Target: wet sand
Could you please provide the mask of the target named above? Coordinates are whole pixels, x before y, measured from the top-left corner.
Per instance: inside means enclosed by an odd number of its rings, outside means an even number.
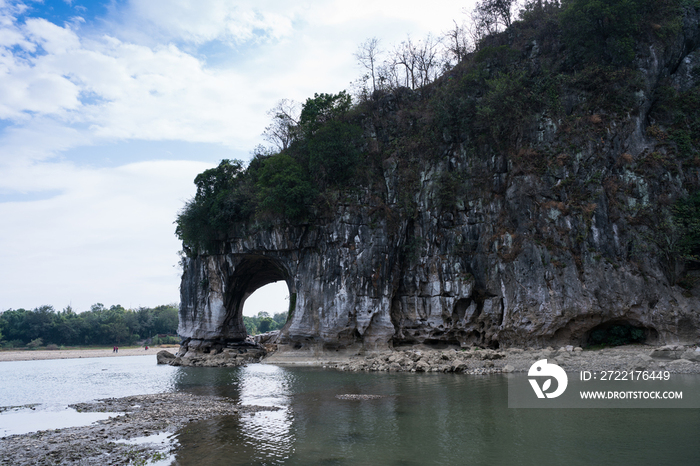
[[[114,353],[112,348],[96,349],[80,349],[58,350],[30,350],[0,351],[0,362],[5,361],[21,361],[36,360],[59,359],[88,358],[107,357],[136,356],[151,355],[155,357],[156,353],[163,348],[157,347],[149,347],[148,351],[142,347],[137,348],[120,348],[118,352]]]

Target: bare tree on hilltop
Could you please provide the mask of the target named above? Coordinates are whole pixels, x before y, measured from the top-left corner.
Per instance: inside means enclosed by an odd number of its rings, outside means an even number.
[[[280,151],[287,149],[296,136],[296,129],[299,123],[300,107],[298,103],[290,99],[281,99],[274,108],[270,109],[267,113],[272,119],[271,124],[266,127],[263,135],[267,141],[273,144]]]
[[[467,55],[474,51],[475,46],[470,31],[469,26],[463,23],[460,25],[454,19],[454,28],[444,33],[442,42],[446,49],[449,61],[452,62],[459,63],[466,59]]]
[[[354,55],[360,65],[366,69],[369,74],[367,75],[367,79],[371,78],[372,84],[372,93],[378,89],[377,85],[379,66],[379,56],[381,52],[379,48],[379,38],[373,37],[364,41],[358,48]]]

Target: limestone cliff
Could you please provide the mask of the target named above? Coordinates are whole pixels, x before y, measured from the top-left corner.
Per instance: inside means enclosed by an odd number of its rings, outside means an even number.
[[[679,220],[677,204],[697,192],[700,185],[700,161],[690,119],[699,117],[695,106],[680,121],[676,110],[700,93],[700,11],[687,6],[672,37],[644,36],[636,42],[635,59],[629,67],[574,66],[555,26],[518,24],[487,41],[479,52],[428,87],[413,91],[406,88],[377,93],[349,116],[361,129],[360,162],[350,184],[332,183],[312,203],[309,215],[294,219],[280,215],[251,215],[244,221],[230,222],[209,250],[191,248],[183,261],[179,334],[193,347],[215,347],[246,338],[241,313],[245,298],[267,283],[285,279],[290,291],[290,316],[277,342],[281,351],[380,348],[416,343],[490,346],[586,344],[592,331],[619,323],[643,331],[648,343],[697,343],[700,336],[700,292],[695,252],[678,247],[694,227]]]

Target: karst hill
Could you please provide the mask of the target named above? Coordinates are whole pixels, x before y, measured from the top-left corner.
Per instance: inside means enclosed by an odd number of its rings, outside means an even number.
[[[284,279],[290,290],[289,318],[277,341],[282,352],[398,347],[414,343],[490,347],[604,343],[612,339],[625,342],[697,343],[700,332],[700,2],[679,0],[573,0],[560,3],[532,2],[521,18],[504,31],[482,38],[475,50],[433,82],[420,88],[382,87],[354,103],[346,93],[316,95],[304,104],[300,117],[283,128],[287,138],[281,151],[262,152],[247,165],[229,160],[197,176],[197,194],[177,217],[184,251],[179,332],[190,348],[213,349],[246,338],[241,312],[245,299],[262,285]]]

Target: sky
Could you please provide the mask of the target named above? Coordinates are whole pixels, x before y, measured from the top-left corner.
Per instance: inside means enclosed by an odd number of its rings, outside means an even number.
[[[284,97],[301,103],[318,92],[338,93],[363,74],[353,55],[362,41],[375,36],[386,50],[406,39],[438,35],[467,18],[463,11],[473,9],[473,0],[432,2],[405,0],[305,1],[265,0],[0,0],[0,311],[49,305],[60,310],[70,305],[78,313],[97,303],[134,308],[179,302],[181,245],[174,234],[176,214],[194,194],[194,176],[225,158],[249,161],[253,147],[264,142],[262,134],[269,121],[267,111]],[[244,314],[283,312],[288,305],[286,285],[280,282],[257,291],[246,303]]]

